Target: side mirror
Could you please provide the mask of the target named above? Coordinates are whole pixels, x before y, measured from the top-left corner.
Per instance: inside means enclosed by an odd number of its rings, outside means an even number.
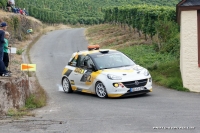
[[[76,62],[68,62],[68,65],[76,67],[74,66],[76,66]]]

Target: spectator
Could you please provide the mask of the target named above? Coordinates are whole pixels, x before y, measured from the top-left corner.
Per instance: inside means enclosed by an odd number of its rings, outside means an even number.
[[[7,7],[7,11],[11,12],[11,6],[12,8],[11,3],[9,0],[7,3],[6,9]]]
[[[28,16],[28,12],[24,9],[26,8],[23,9],[24,14]]]
[[[21,15],[25,15],[24,11],[20,8],[19,7],[19,12]]]
[[[15,0],[9,0],[7,1],[11,3],[11,6],[15,6]]]
[[[13,6],[10,8],[12,8],[12,12],[17,13],[18,13],[17,8]]]
[[[17,7],[14,9],[16,9],[16,13],[21,13],[19,11],[21,10]]]
[[[9,32],[5,31],[5,35],[4,40],[5,41],[3,51],[4,52],[3,57],[3,61],[6,68],[8,71],[9,60],[8,49],[10,49],[10,47],[8,45],[8,40],[10,36]]]
[[[3,61],[3,47],[5,42],[4,39],[5,32],[7,28],[7,24],[5,22],[1,22],[0,27],[0,74],[3,76],[7,77],[11,76],[6,69]]]

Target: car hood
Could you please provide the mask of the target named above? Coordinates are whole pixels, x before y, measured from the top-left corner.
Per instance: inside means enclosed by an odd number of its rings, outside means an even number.
[[[110,74],[121,77],[123,81],[124,80],[135,80],[148,78],[150,77],[150,73],[149,75],[145,75],[146,72],[148,72],[147,69],[144,68],[138,65],[133,65],[135,66],[130,66],[117,68],[105,69],[103,69],[101,73],[103,73],[101,74],[108,76],[106,75]]]

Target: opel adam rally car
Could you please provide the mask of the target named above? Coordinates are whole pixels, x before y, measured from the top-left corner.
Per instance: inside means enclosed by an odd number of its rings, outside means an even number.
[[[112,97],[117,97],[144,94],[152,91],[152,79],[150,74],[148,70],[134,63],[132,60],[122,53],[118,51],[109,49],[103,49],[91,50],[92,49],[84,51],[75,52],[70,59],[68,63],[65,67],[62,73],[62,78],[61,82],[64,92],[69,93],[76,91],[87,93],[96,94],[99,98]]]

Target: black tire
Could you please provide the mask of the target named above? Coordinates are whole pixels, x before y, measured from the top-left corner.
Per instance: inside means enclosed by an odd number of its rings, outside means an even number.
[[[62,84],[63,90],[65,93],[69,93],[73,92],[72,87],[71,89],[71,85],[68,79],[69,78],[64,77],[62,81]]]
[[[96,94],[99,98],[106,98],[107,97],[107,93],[106,88],[103,84],[102,82],[97,82],[95,86],[95,90]]]

